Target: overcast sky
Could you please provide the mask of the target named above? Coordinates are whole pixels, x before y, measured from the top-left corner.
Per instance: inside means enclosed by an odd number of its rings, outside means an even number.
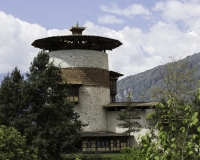
[[[91,35],[98,35],[118,39],[124,44],[113,51],[108,51],[109,59],[109,64],[110,70],[116,71],[124,74],[125,76],[132,75],[145,71],[159,65],[169,62],[171,57],[184,58],[189,55],[200,52],[200,0],[112,0],[0,0],[0,74],[11,72],[16,65],[23,73],[27,72],[31,62],[37,54],[39,50],[30,45],[36,39],[57,35],[66,35],[71,34],[68,30],[71,26],[75,26],[78,20],[80,26],[84,26],[88,28],[82,34]]]

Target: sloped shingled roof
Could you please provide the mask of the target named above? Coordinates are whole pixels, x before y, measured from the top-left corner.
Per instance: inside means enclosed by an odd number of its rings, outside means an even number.
[[[136,109],[150,109],[155,107],[159,102],[131,102],[131,104],[128,104],[131,106],[135,108]],[[127,107],[128,103],[124,102],[113,102],[115,103],[111,103],[104,106],[102,106],[108,110],[114,110],[112,109],[116,110],[125,109]]]
[[[81,135],[81,137],[123,137],[128,135],[118,133],[110,132],[82,132]]]
[[[65,35],[63,36],[56,36],[39,39],[35,40],[32,44],[33,46],[41,49],[50,50],[55,50],[74,49],[86,49],[103,51],[107,50],[111,50],[116,48],[123,44],[118,40],[105,37],[88,35]]]

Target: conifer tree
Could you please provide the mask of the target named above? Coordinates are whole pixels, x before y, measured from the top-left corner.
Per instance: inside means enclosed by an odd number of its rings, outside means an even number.
[[[128,135],[129,139],[128,137],[128,147],[130,147],[130,143],[131,133],[135,132],[140,131],[141,127],[140,122],[139,124],[138,119],[141,117],[138,117],[138,113],[134,106],[131,105],[131,97],[128,97],[127,99],[125,111],[121,111],[118,115],[118,118],[116,118],[122,122],[117,125],[121,128],[127,129],[124,132],[124,134]]]
[[[74,107],[71,103],[66,101],[66,90],[68,85],[63,81],[60,68],[54,66],[53,63],[49,63],[49,55],[46,53],[40,52],[31,65],[29,72],[26,74],[27,78],[26,82],[23,86],[23,91],[22,95],[24,100],[22,105],[27,107],[23,109],[25,109],[27,113],[26,120],[27,120],[26,125],[25,134],[27,138],[27,142],[31,145],[31,143],[39,148],[39,156],[43,159],[59,159],[61,153],[67,153],[73,151],[78,143],[80,139],[80,135],[79,131],[82,126],[82,122],[78,120],[79,116],[74,112]]]
[[[31,64],[29,71],[26,75],[27,79],[25,81],[16,67],[11,74],[4,78],[0,90],[0,124],[8,126],[13,126],[20,132],[22,136],[26,136],[26,140],[27,146],[34,148],[38,148],[38,156],[41,159],[60,159],[61,154],[75,151],[80,140],[80,134],[79,129],[83,126],[82,122],[78,120],[79,116],[74,111],[74,105],[66,100],[67,94],[68,84],[62,80],[62,76],[61,69],[53,65],[53,63],[49,63],[49,55],[41,51]]]
[[[22,75],[21,75],[19,70],[16,67],[12,72],[12,73],[7,75],[2,82],[0,89],[0,123],[1,125],[10,126],[14,126],[18,131],[23,132],[23,125],[24,125],[22,121],[23,111],[23,109],[21,105],[22,96],[21,95],[21,86],[24,80]]]

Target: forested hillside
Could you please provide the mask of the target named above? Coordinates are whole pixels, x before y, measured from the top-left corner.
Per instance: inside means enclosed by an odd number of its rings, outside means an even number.
[[[118,95],[117,93],[116,100],[119,101],[125,101],[129,91],[131,91],[133,95],[132,100],[133,101],[152,101],[156,100],[156,99],[152,97],[152,90],[156,87],[160,86],[159,87],[164,88],[164,84],[163,80],[160,75],[160,73],[165,73],[165,69],[166,65],[171,65],[171,63],[166,64],[158,66],[154,68],[138,74],[130,76],[127,77],[118,81],[117,85],[117,89]],[[200,65],[200,53],[198,53],[191,56],[189,56],[182,60],[177,61],[177,63],[181,63],[184,61],[188,63],[188,67],[184,69],[186,70],[191,70],[194,74],[195,75],[194,80],[197,82],[200,78],[200,71],[199,73]],[[194,91],[198,86],[197,84],[191,84],[191,87]],[[192,71],[192,68],[195,68],[194,71]]]

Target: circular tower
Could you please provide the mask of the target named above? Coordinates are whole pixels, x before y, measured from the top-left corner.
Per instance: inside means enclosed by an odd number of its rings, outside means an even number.
[[[80,119],[84,123],[88,125],[82,129],[84,131],[107,131],[106,112],[103,106],[110,103],[110,84],[109,79],[108,56],[105,50],[111,50],[123,44],[119,41],[114,39],[104,37],[87,35],[82,35],[82,33],[85,29],[85,27],[79,27],[78,24],[76,26],[69,29],[72,33],[72,35],[58,36],[49,37],[41,39],[36,40],[31,44],[34,46],[41,49],[48,50],[49,52],[50,59],[56,66],[61,67],[63,77],[71,86],[69,90],[68,99],[76,104],[75,111],[80,114]]]

